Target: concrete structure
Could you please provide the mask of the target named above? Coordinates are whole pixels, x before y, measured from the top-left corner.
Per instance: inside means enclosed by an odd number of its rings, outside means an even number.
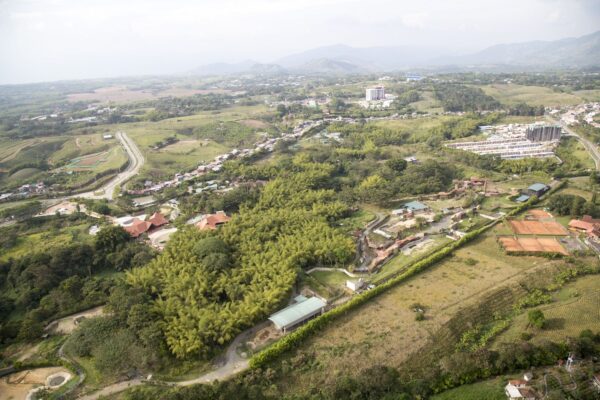
[[[368,101],[384,100],[385,98],[385,90],[383,86],[376,86],[378,87],[371,88],[367,88],[366,90],[366,94],[365,99]]]
[[[527,382],[523,380],[511,380],[505,387],[505,394],[509,400],[535,400],[536,398],[535,392],[527,386]]]
[[[535,142],[557,141],[561,139],[562,128],[557,125],[533,125],[528,127],[526,132],[526,136],[530,141]]]
[[[363,287],[365,283],[363,279],[361,278],[356,281],[347,280],[346,283],[346,287],[352,291],[355,292],[359,290]]]
[[[323,313],[326,306],[326,302],[318,297],[307,298],[303,296],[297,296],[295,299],[295,304],[289,306],[272,315],[268,318],[274,325],[278,329],[284,333],[310,319],[315,316]]]

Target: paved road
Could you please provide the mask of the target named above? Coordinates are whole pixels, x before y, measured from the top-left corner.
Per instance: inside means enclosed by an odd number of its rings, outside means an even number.
[[[113,198],[114,191],[116,187],[119,187],[128,180],[137,174],[144,163],[144,158],[141,152],[133,140],[124,132],[117,132],[116,137],[121,143],[128,155],[129,159],[129,163],[126,169],[111,180],[101,188],[96,191],[87,192],[71,196],[73,198],[107,199],[109,200]]]
[[[596,145],[590,141],[585,138],[581,136],[571,129],[565,124],[557,121],[550,117],[546,118],[556,124],[559,124],[564,130],[567,134],[567,136],[571,136],[577,138],[584,146],[594,161],[596,166],[596,170],[600,171],[600,151]]]

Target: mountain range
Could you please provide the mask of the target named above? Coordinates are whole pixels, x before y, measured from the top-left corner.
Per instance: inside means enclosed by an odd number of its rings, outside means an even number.
[[[442,48],[406,46],[382,47],[353,47],[341,44],[316,48],[286,56],[267,64],[260,63],[249,60],[234,64],[220,63],[205,65],[189,71],[194,74],[203,75],[240,74],[268,75],[286,73],[354,74],[397,71],[426,68],[453,70],[470,69],[488,69],[517,71],[522,70],[539,70],[559,68],[585,68],[600,65],[600,31],[576,38],[569,38],[553,41],[537,41],[496,45],[471,54],[461,55],[453,54]]]

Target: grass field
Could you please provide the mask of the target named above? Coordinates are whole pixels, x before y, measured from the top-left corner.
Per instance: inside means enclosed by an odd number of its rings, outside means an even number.
[[[52,164],[64,163],[74,158],[83,156],[89,154],[105,151],[113,147],[118,145],[115,139],[109,140],[103,140],[101,134],[96,134],[92,135],[81,135],[75,136],[66,141],[59,150],[53,153],[49,158],[49,162]]]
[[[431,397],[430,400],[506,400],[506,396],[504,392],[504,387],[506,384],[506,380],[498,377],[497,378],[458,387],[459,388],[452,389]]]
[[[86,128],[88,132],[92,129],[97,134],[104,133],[108,128],[112,131],[124,131],[134,140],[144,155],[146,161],[141,172],[141,176],[149,174],[156,177],[171,177],[174,173],[192,169],[201,162],[211,160],[216,156],[227,152],[233,148],[245,144],[240,143],[206,139],[194,135],[194,129],[205,127],[210,127],[219,122],[234,124],[232,126],[244,127],[250,134],[258,130],[265,131],[261,123],[261,128],[248,126],[248,124],[257,126],[257,122],[252,122],[271,112],[265,105],[259,106],[239,106],[217,111],[203,112],[190,116],[167,119],[155,122],[150,121],[109,125],[102,125],[92,128]],[[183,143],[171,145],[159,150],[152,150],[153,146],[167,138],[174,136]],[[247,137],[248,142],[252,143],[255,138]],[[245,138],[239,138],[242,142]]]
[[[579,90],[581,91],[577,91],[573,92],[573,94],[589,102],[596,102],[600,101],[600,90]]]
[[[532,106],[558,106],[579,104],[585,101],[582,98],[572,94],[556,92],[549,88],[534,86],[526,86],[514,84],[493,84],[489,85],[480,86],[483,91],[488,95],[493,97],[502,103],[508,105],[524,102]]]
[[[17,244],[9,249],[0,253],[0,260],[6,260],[10,258],[18,258],[30,253],[33,248],[38,251],[42,251],[70,243],[74,241],[82,242],[91,242],[92,238],[87,232],[92,223],[85,223],[65,228],[59,230],[34,233],[27,235],[20,235],[17,239]]]
[[[504,332],[495,340],[494,344],[518,340],[522,332],[527,332],[534,335],[532,341],[537,342],[545,340],[559,341],[569,336],[573,337],[578,336],[581,330],[590,329],[595,332],[600,331],[600,276],[596,275],[580,277],[574,282],[567,285],[554,295],[552,303],[538,307],[544,313],[548,326],[542,330],[532,328],[528,326],[527,313],[523,313],[514,319],[509,329]]]
[[[294,371],[285,377],[287,390],[291,392],[301,392],[309,386],[326,386],[331,383],[341,374],[356,375],[364,368],[379,364],[400,367],[407,358],[424,346],[434,333],[466,307],[477,304],[481,298],[522,278],[525,272],[563,262],[539,257],[514,257],[505,255],[496,242],[493,230],[469,245],[456,251],[453,257],[448,258],[339,319],[302,344],[298,352],[307,352],[314,354],[317,365],[299,373]],[[426,308],[426,320],[419,322],[415,321],[415,314],[410,307],[416,302]]]
[[[563,161],[570,170],[593,169],[595,168],[595,164],[589,153],[581,143],[577,139],[570,137],[566,137],[561,140],[559,147],[557,147],[556,152],[557,156]]]

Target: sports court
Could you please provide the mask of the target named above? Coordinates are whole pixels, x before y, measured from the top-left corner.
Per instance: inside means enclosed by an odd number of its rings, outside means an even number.
[[[508,236],[500,237],[498,239],[504,248],[506,252],[511,253],[511,252],[550,253],[556,253],[565,255],[569,254],[565,248],[554,238],[525,238],[521,237],[519,238]]]
[[[554,221],[536,221],[538,220],[529,221],[511,220],[510,223],[512,229],[515,234],[524,235],[540,235],[563,236],[569,235],[568,234],[567,230],[560,224]]]

